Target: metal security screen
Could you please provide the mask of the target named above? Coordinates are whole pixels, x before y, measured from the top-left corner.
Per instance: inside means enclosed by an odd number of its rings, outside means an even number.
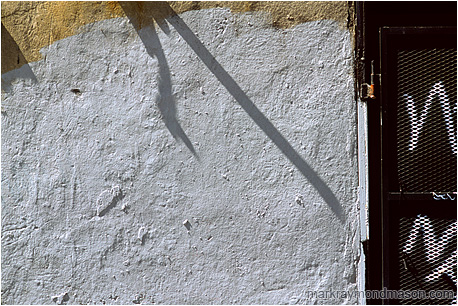
[[[457,144],[457,57],[456,49],[424,49],[422,50],[398,50],[397,57],[398,104],[397,109],[397,144],[398,176],[401,189],[408,192],[426,192],[430,191],[450,192],[456,190]]]
[[[399,259],[400,282],[399,289],[406,291],[422,290],[426,293],[442,291],[452,291],[456,290],[457,273],[457,251],[456,253],[457,245],[456,239],[457,231],[456,220],[447,220],[432,218],[426,215],[420,214],[412,218],[401,218],[399,226]],[[456,299],[456,295],[448,298],[441,296],[439,300],[436,296],[421,299],[409,299],[411,298],[400,299],[400,304],[452,304]]]
[[[381,29],[381,85],[382,107],[382,206],[383,238],[383,286],[404,292],[423,292],[424,296],[412,298],[399,296],[384,302],[406,304],[456,304],[457,280],[457,223],[456,218],[457,178],[457,69],[456,28],[439,28],[416,27],[406,28],[386,27]],[[446,291],[443,296],[434,296]]]

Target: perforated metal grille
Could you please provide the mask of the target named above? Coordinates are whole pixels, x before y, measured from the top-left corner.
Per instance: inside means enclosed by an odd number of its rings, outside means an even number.
[[[400,282],[400,290],[412,291],[415,290],[424,290],[427,294],[433,290],[443,290],[454,291],[454,297],[446,299],[429,298],[419,299],[404,299],[399,301],[403,304],[451,304],[456,303],[457,265],[457,225],[456,220],[433,219],[425,215],[419,215],[415,218],[400,218],[399,256]]]
[[[457,69],[456,50],[450,49],[431,49],[427,50],[398,50],[397,80],[398,84],[397,128],[397,147],[398,177],[403,191],[420,192],[447,192],[456,191],[457,182],[456,178],[457,156]]]

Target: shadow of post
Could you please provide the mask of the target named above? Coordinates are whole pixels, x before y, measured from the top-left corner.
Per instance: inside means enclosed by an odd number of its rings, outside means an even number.
[[[302,158],[267,118],[262,113],[248,97],[245,93],[212,55],[178,15],[174,13],[167,17],[167,21],[171,24],[193,50],[202,61],[253,120],[302,174],[316,189],[322,198],[324,199],[331,209],[341,221],[345,220],[341,205],[332,191],[317,174]],[[172,8],[169,9],[173,12]]]
[[[252,119],[271,140],[302,174],[314,187],[340,221],[342,224],[345,220],[345,216],[341,205],[332,191],[318,175],[297,152],[266,117],[262,113],[233,79],[223,68],[186,24],[170,6],[167,2],[154,2],[149,13],[158,15],[155,19],[161,25],[165,18],[175,29],[218,80],[228,91]],[[128,7],[127,3],[121,3],[122,8]],[[128,12],[125,14],[130,18]]]
[[[168,30],[157,6],[154,2],[146,2],[142,3],[134,2],[120,2],[121,6],[137,32],[144,45],[149,56],[157,59],[159,67],[159,72],[158,85],[159,95],[156,100],[160,112],[163,120],[167,128],[174,138],[178,138],[182,140],[194,156],[199,158],[190,140],[179,123],[177,117],[177,112],[174,98],[172,92],[172,85],[169,67],[161,44],[158,35],[154,26],[153,19],[160,25],[164,32],[168,33]],[[142,11],[147,11],[150,15],[143,15]]]

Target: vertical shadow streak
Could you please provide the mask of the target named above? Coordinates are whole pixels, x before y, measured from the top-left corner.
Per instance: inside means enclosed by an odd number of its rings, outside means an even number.
[[[157,57],[159,68],[159,82],[158,86],[159,92],[159,96],[156,101],[166,126],[175,138],[180,138],[191,152],[197,157],[196,152],[190,140],[185,133],[177,119],[177,114],[175,102],[172,93],[172,87],[169,67],[158,36],[153,26],[149,26],[137,31],[142,41],[146,48],[148,54],[152,57]]]
[[[263,114],[248,97],[233,79],[212,55],[178,15],[173,10],[168,4],[163,4],[168,6],[171,14],[165,19],[170,23],[193,50],[202,61],[253,120],[281,151],[295,166],[302,174],[315,188],[341,222],[345,222],[345,217],[343,213],[342,208],[338,200],[332,191],[311,167],[302,158],[267,118]]]
[[[156,100],[159,109],[163,120],[167,128],[174,138],[178,138],[182,140],[195,157],[199,158],[190,140],[179,123],[177,117],[177,112],[175,102],[172,93],[172,85],[169,67],[161,44],[157,33],[152,22],[147,23],[144,27],[141,27],[138,19],[134,17],[135,13],[129,5],[128,3],[121,3],[122,6],[126,14],[133,25],[144,45],[149,56],[157,59],[159,67],[159,78],[158,82],[159,96]],[[163,20],[158,20],[158,23],[163,23]]]

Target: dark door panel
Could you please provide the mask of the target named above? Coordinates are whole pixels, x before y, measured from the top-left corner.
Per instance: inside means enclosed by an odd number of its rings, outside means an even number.
[[[456,28],[446,27],[380,27],[381,99],[381,142],[382,204],[383,286],[392,290],[434,292],[441,290],[450,290],[456,292],[456,193],[457,149],[456,145],[457,113],[457,73]],[[450,304],[457,298],[440,299],[427,296],[421,299],[402,298],[385,300],[388,303],[413,304]]]

